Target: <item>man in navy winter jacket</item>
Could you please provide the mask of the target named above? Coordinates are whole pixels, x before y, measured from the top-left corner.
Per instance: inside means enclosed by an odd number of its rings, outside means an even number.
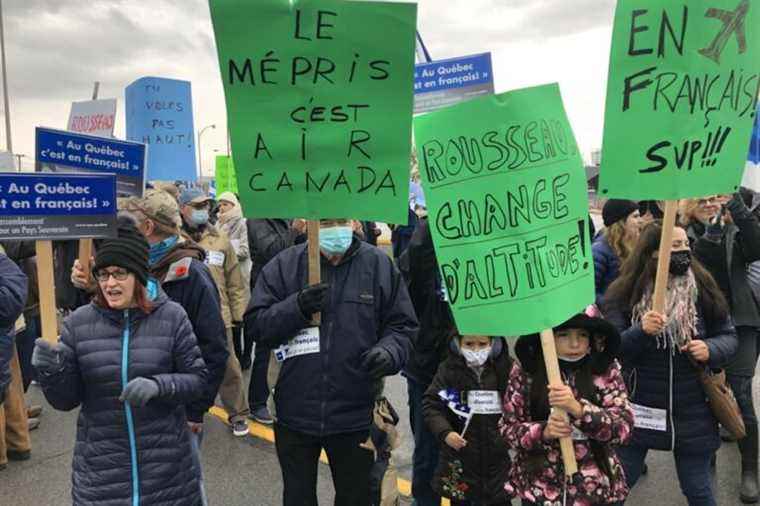
[[[22,311],[26,302],[27,292],[27,278],[14,262],[12,261],[0,249],[0,405],[2,405],[5,397],[5,393],[11,381],[10,366],[14,351],[14,326]]]
[[[253,332],[256,341],[274,349],[282,365],[275,391],[275,403],[277,411],[276,445],[283,477],[285,506],[316,506],[316,483],[318,459],[322,448],[327,452],[336,491],[335,505],[369,504],[369,476],[375,455],[363,444],[368,440],[374,402],[383,377],[399,372],[409,357],[418,326],[405,284],[391,259],[380,250],[352,236],[351,220],[320,220],[321,275],[323,283],[308,287],[307,244],[295,246],[282,252],[266,265],[259,275],[246,317],[246,328]],[[309,322],[315,313],[321,313],[321,324],[317,327]]]

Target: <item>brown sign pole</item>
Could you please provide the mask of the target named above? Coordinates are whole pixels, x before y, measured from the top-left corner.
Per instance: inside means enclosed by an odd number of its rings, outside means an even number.
[[[556,351],[554,335],[552,329],[547,329],[540,333],[541,342],[548,381],[549,385],[563,385],[558,359]],[[577,462],[575,457],[573,441],[571,437],[559,438],[560,447],[566,476],[571,476],[577,472]],[[568,414],[562,410],[559,410],[562,414],[565,420],[568,420]]]
[[[672,241],[678,202],[677,200],[666,201],[663,221],[659,252],[658,253],[658,261],[653,298],[653,305],[652,310],[661,314],[665,313],[666,292],[669,274],[669,267],[671,255]]]
[[[308,220],[307,225],[308,255],[308,279],[309,285],[315,285],[321,283],[321,263],[319,243],[319,221],[315,220]],[[320,325],[321,321],[321,313],[315,313],[312,318],[312,322],[316,326]]]
[[[42,338],[52,343],[58,342],[58,328],[53,269],[53,250],[51,241],[47,240],[45,241],[36,241],[36,254],[37,264],[38,284]]]

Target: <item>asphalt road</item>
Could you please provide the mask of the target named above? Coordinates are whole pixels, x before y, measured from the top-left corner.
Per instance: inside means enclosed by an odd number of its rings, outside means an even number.
[[[235,438],[218,418],[207,414],[203,451],[204,471],[210,504],[216,506],[277,506],[281,504],[281,479],[273,444],[255,437]],[[10,463],[7,469],[0,472],[0,506],[58,506],[70,503],[70,469],[75,430],[76,412],[65,413],[55,411],[46,404],[38,388],[31,386],[28,397],[32,403],[42,403],[46,407],[40,428],[33,432],[32,460],[20,463]],[[636,506],[672,505],[679,506],[687,504],[680,492],[671,453],[651,452],[648,458],[649,472],[634,490],[626,504]],[[738,505],[739,457],[735,444],[725,444],[719,452],[714,480],[718,493],[718,504],[729,506]],[[407,421],[406,384],[404,379],[397,376],[387,380],[386,392],[401,416],[402,445],[394,454],[394,460],[403,478],[410,476],[412,445]],[[320,505],[332,504],[333,494],[329,471],[327,465],[321,465],[319,483]],[[755,398],[758,402],[758,389],[755,383]]]

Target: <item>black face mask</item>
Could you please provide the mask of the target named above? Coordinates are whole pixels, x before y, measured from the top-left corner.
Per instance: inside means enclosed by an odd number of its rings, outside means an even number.
[[[688,272],[691,265],[691,251],[685,250],[671,253],[671,256],[669,270],[670,274],[677,276],[683,276]]]

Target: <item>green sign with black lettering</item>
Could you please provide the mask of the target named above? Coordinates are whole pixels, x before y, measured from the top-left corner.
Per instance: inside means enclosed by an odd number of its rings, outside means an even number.
[[[410,165],[416,4],[327,0],[258,0],[250,3],[237,0],[209,0],[226,100],[234,160],[243,207],[248,217],[287,218],[351,218],[406,223]]]
[[[745,166],[760,86],[760,3],[747,0],[619,0],[615,16],[607,94],[604,137],[599,188],[602,196],[619,198],[668,200],[734,192],[738,189]]]
[[[215,179],[217,195],[226,192],[238,193],[237,181],[232,157],[226,156],[217,156],[215,160]]]
[[[443,280],[459,331],[464,334],[507,335],[513,336],[545,330],[563,322],[594,301],[594,271],[588,229],[588,198],[584,167],[564,109],[558,86],[554,84],[520,90],[474,100],[417,117],[414,124],[421,178],[426,196],[430,227]]]

